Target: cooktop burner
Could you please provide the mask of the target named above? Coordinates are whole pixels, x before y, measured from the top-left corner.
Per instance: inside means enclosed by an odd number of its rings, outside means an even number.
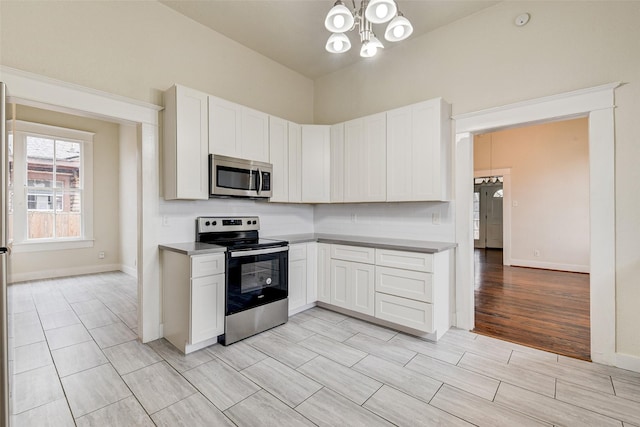
[[[222,246],[226,246],[228,250],[238,250],[285,246],[289,243],[286,241],[260,238],[258,233],[260,225],[258,217],[198,217],[196,220],[196,241],[199,242],[215,244]]]

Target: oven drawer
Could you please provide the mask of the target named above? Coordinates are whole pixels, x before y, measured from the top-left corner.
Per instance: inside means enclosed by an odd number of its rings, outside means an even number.
[[[225,255],[221,253],[217,254],[195,255],[191,256],[191,277],[195,278],[218,274],[225,273]]]

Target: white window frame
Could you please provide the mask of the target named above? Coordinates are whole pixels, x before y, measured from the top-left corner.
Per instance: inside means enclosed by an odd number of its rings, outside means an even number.
[[[93,145],[94,133],[90,132],[18,120],[9,120],[8,129],[13,135],[13,146],[14,166],[13,188],[8,189],[13,192],[13,240],[10,244],[13,252],[33,252],[94,247],[93,230]],[[27,192],[22,190],[27,188],[26,145],[26,137],[30,135],[40,136],[81,143],[81,171],[82,179],[81,216],[81,236],[46,239],[28,239],[27,220],[28,205]]]

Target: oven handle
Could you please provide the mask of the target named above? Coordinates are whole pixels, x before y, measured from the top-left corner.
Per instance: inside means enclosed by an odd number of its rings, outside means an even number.
[[[253,250],[239,251],[231,251],[229,255],[233,258],[249,256],[254,256],[258,255],[269,254],[288,251],[289,247],[287,245],[282,247],[269,248]]]

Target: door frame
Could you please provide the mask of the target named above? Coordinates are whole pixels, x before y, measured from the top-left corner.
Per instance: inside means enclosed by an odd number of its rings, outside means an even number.
[[[456,211],[455,215],[457,252],[456,273],[456,325],[461,328],[473,330],[475,313],[474,300],[473,226],[473,135],[516,127],[581,117],[588,117],[589,123],[590,204],[590,305],[591,327],[591,358],[595,362],[611,365],[616,364],[616,305],[615,288],[616,282],[615,259],[615,155],[614,90],[622,83],[617,82],[608,84],[455,116],[455,189]]]
[[[136,125],[138,137],[138,182],[137,237],[138,335],[142,342],[147,342],[161,337],[160,322],[161,317],[160,308],[159,261],[157,235],[157,226],[160,222],[159,205],[159,113],[163,107],[120,96],[0,65],[0,80],[6,83],[8,90],[8,97],[12,102],[84,116],[108,120],[128,125]]]

